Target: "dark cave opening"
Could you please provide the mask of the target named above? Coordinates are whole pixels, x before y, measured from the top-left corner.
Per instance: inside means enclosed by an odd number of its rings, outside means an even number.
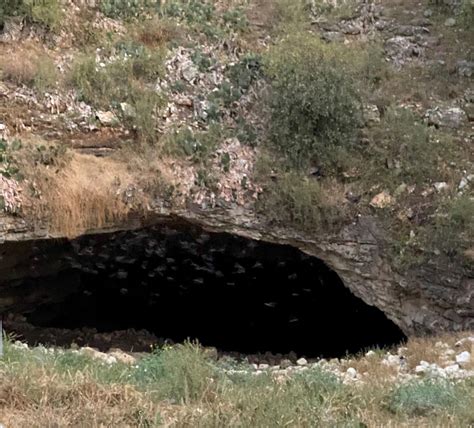
[[[162,340],[167,339],[175,343],[190,339],[225,352],[287,354],[291,352],[308,357],[335,357],[377,346],[382,347],[399,343],[406,338],[399,328],[379,310],[366,304],[347,289],[337,274],[318,259],[304,254],[293,247],[260,242],[222,233],[208,233],[191,226],[177,228],[155,227],[140,230],[82,237],[68,243],[74,250],[64,257],[68,265],[55,280],[67,287],[74,283],[74,292],[58,301],[44,304],[25,314],[27,322],[35,328],[22,333],[27,340],[51,344],[66,345],[71,341],[79,342],[74,335],[40,334],[45,329],[93,329],[98,332],[111,332],[129,329],[146,330]],[[143,350],[133,339],[117,346],[131,350]],[[80,345],[103,347],[108,344],[89,343],[87,338],[79,338]]]

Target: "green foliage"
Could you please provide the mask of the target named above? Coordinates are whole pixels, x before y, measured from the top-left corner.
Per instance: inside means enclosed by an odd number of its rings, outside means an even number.
[[[248,27],[248,21],[242,8],[234,8],[228,9],[222,13],[217,11],[215,5],[211,2],[206,2],[199,0],[169,0],[160,7],[160,15],[164,17],[177,19],[184,22],[198,33],[213,39],[217,39],[225,34],[233,31],[240,32],[246,31]]]
[[[447,203],[442,209],[440,214],[437,218],[435,223],[433,232],[426,235],[427,245],[432,246],[450,256],[458,256],[474,242],[474,200],[470,195],[466,194],[455,198]]]
[[[227,72],[230,82],[242,92],[247,91],[254,82],[262,78],[263,78],[263,68],[261,55],[250,53],[243,56],[238,63],[232,66]]]
[[[392,393],[389,400],[389,409],[395,413],[403,413],[412,416],[418,416],[440,411],[445,410],[450,410],[464,406],[469,405],[465,395],[463,389],[448,381],[440,379],[436,380],[427,379],[425,380],[415,380],[402,385],[395,389]]]
[[[203,351],[198,345],[190,343],[185,344],[157,351],[148,357],[142,359],[134,373],[134,380],[142,385],[154,385],[158,397],[174,400],[179,403],[190,403],[194,401],[205,399],[215,388],[214,381],[216,374],[215,370],[205,356]]]
[[[402,108],[388,108],[380,124],[374,128],[372,138],[374,145],[369,148],[369,157],[373,157],[375,163],[372,169],[366,169],[371,181],[380,181],[395,188],[403,181],[410,184],[423,184],[439,177],[438,170],[438,152],[446,149],[430,139],[430,131],[428,127],[417,119],[411,110]]]
[[[334,156],[336,149],[349,150],[361,121],[360,101],[347,65],[339,48],[325,45],[314,36],[303,34],[296,34],[287,37],[272,49],[267,59],[267,69],[271,86],[269,100],[271,118],[269,128],[271,146],[280,152],[296,168],[306,167],[312,161],[329,169],[338,167],[338,158]]]
[[[25,17],[30,22],[38,24],[47,28],[53,31],[57,30],[60,24],[63,13],[61,9],[61,5],[59,0],[2,0],[2,5],[0,5],[0,25],[2,25],[6,17],[11,16],[18,16]]]
[[[292,171],[281,174],[267,184],[256,205],[257,212],[264,215],[269,222],[287,227],[291,226],[300,230],[315,232],[321,230],[330,231],[341,223],[343,216],[342,208],[328,200],[326,193],[320,182],[308,178],[297,172]]]
[[[19,171],[17,163],[15,159],[14,153],[21,148],[21,141],[16,139],[10,142],[2,138],[0,140],[0,174],[8,178],[16,177]]]
[[[101,0],[99,3],[100,11],[108,17],[115,19],[122,19],[127,20],[138,17],[147,12],[157,11],[159,9],[161,1],[159,0]]]
[[[194,132],[188,128],[180,129],[164,138],[163,146],[165,151],[170,154],[177,156],[185,157],[191,159],[194,163],[201,164],[206,164],[215,151],[220,142],[225,136],[224,130],[218,125],[211,125],[208,131],[198,132]]]

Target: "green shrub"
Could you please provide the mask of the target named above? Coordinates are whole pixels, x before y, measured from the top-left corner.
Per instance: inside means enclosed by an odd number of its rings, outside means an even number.
[[[328,168],[338,168],[338,159],[334,155],[337,148],[348,150],[361,122],[361,111],[359,98],[352,78],[340,49],[332,46],[328,46],[312,35],[297,34],[288,37],[276,45],[271,51],[267,59],[267,70],[271,84],[269,100],[270,114],[269,132],[271,145],[286,157],[293,166],[299,168],[304,167],[313,162]]]
[[[453,410],[466,404],[466,397],[461,388],[450,382],[441,379],[437,380],[425,379],[427,380],[415,380],[397,387],[391,394],[389,400],[389,409],[395,413],[403,413],[412,416],[418,416],[444,410]]]

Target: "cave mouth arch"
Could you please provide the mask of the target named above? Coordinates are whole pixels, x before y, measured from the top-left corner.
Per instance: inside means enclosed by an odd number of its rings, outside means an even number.
[[[383,347],[398,344],[406,338],[401,330],[378,309],[368,305],[352,294],[335,272],[319,259],[311,257],[292,247],[256,241],[224,233],[209,233],[190,225],[150,227],[139,230],[87,236],[55,244],[69,247],[63,257],[67,265],[55,279],[67,287],[74,283],[74,292],[56,302],[45,303],[24,314],[29,324],[35,326],[29,333],[21,332],[27,341],[55,345],[68,345],[68,341],[100,348],[117,347],[127,350],[143,351],[139,341],[99,343],[81,333],[78,337],[63,332],[81,329],[85,331],[112,332],[129,329],[146,330],[161,340],[169,340],[175,343],[190,339],[224,352],[288,354],[292,352],[309,358],[324,357],[338,357],[373,347]]]

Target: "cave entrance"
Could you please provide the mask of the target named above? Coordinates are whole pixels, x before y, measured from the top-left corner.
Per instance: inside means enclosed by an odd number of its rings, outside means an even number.
[[[248,354],[268,352],[275,354],[287,354],[291,352],[308,357],[335,357],[377,346],[381,347],[396,344],[405,338],[401,330],[378,309],[367,305],[348,290],[335,272],[318,259],[304,254],[293,247],[260,242],[222,233],[208,233],[191,226],[177,227],[153,227],[140,230],[82,237],[67,243],[74,250],[67,255],[69,268],[61,271],[60,280],[65,288],[74,281],[75,291],[58,303],[44,304],[25,314],[31,330],[19,333],[31,341],[61,345],[69,341],[101,348],[116,347],[140,351],[145,342],[133,337],[122,343],[114,343],[114,332],[130,329],[145,330],[158,340],[179,342],[190,339],[221,350]],[[110,333],[105,342],[98,343],[89,332]]]

